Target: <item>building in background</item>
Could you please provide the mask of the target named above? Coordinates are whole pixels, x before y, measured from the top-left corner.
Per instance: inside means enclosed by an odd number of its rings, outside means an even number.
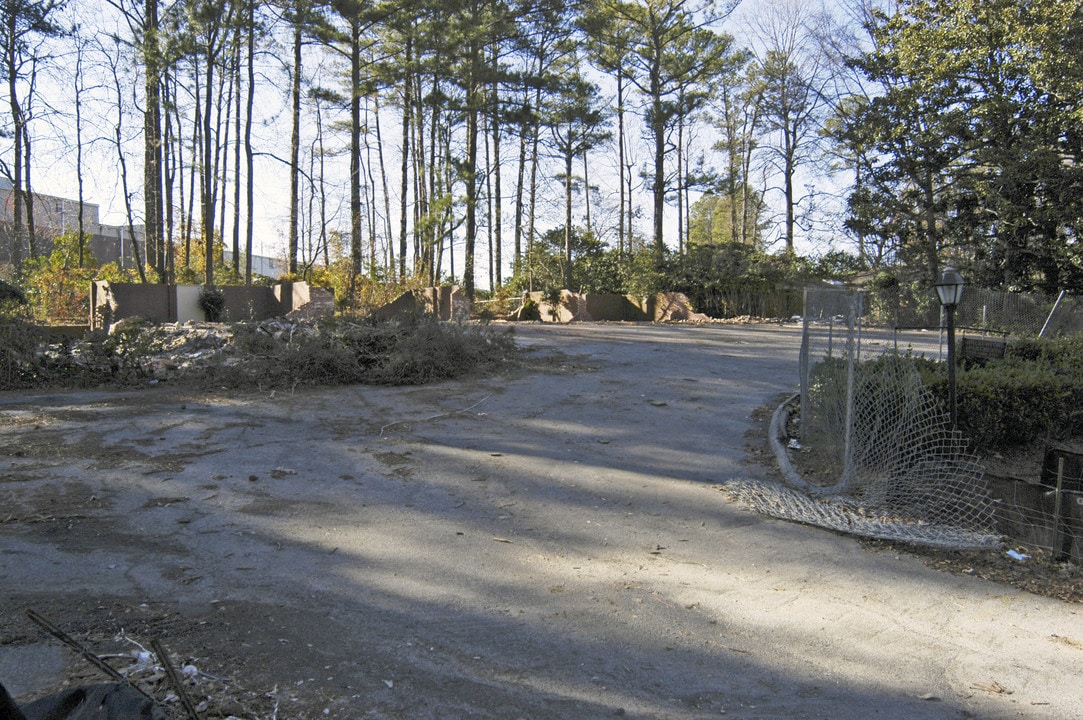
[[[253,275],[260,275],[274,279],[278,278],[285,273],[285,263],[281,260],[264,256],[252,255],[252,271]],[[231,265],[233,258],[233,251],[226,248],[223,252],[223,262],[227,265]],[[243,275],[245,271],[245,258],[242,252],[240,259],[240,264],[241,274]]]
[[[145,246],[144,227],[138,224],[131,228],[100,223],[98,204],[83,202],[83,229],[87,237],[87,249],[99,263],[117,262],[122,267],[133,267],[135,262],[133,243],[138,243],[139,257],[145,259]],[[51,251],[53,238],[77,230],[79,225],[79,202],[73,199],[33,192],[33,214],[36,250],[40,256]],[[14,195],[12,183],[4,178],[0,178],[0,263],[10,263],[14,228]],[[23,248],[23,258],[29,257],[29,248]],[[24,223],[28,219],[24,213]]]
[[[116,261],[121,268],[135,267],[137,262],[135,249],[138,248],[138,258],[147,263],[144,225],[138,224],[131,226],[102,224],[100,220],[98,204],[83,202],[83,229],[87,237],[87,249],[100,265]],[[39,256],[51,252],[53,238],[70,232],[77,232],[79,225],[79,201],[35,192],[33,209],[36,249]],[[0,265],[10,263],[14,228],[14,188],[10,180],[0,177]],[[274,278],[282,273],[283,263],[277,259],[253,255],[253,273]],[[232,252],[225,251],[225,262],[232,261]],[[29,257],[29,248],[23,248],[23,258]]]

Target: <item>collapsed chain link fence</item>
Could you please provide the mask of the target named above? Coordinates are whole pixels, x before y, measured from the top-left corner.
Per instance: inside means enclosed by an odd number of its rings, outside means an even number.
[[[764,514],[863,536],[949,548],[993,546],[1005,539],[1061,557],[1077,557],[1083,550],[1083,445],[1047,447],[1041,478],[987,475],[979,458],[968,451],[965,439],[951,431],[948,415],[923,386],[913,360],[916,355],[945,360],[944,313],[932,291],[896,285],[849,292],[840,287],[808,288],[805,293],[800,395],[777,412],[771,438],[788,485],[742,482],[727,485],[735,494]],[[1083,298],[1066,294],[1013,293],[968,287],[956,312],[956,327],[967,336],[1057,336],[1083,333]],[[1051,453],[1066,453],[1075,458],[1061,475],[1049,467]]]
[[[806,291],[800,371],[801,387],[799,411],[789,423],[798,427],[789,433],[791,451],[801,455],[801,476],[787,488],[747,484],[735,490],[759,511],[787,519],[874,538],[906,541],[941,547],[991,546],[1000,542],[994,531],[994,502],[983,479],[984,469],[976,456],[969,452],[965,439],[952,429],[945,411],[924,386],[911,356],[913,345],[899,350],[897,333],[870,333],[862,328],[865,294],[833,288],[810,288]]]

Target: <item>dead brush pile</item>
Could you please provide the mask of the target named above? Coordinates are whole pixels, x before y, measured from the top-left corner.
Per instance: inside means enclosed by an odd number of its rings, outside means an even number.
[[[313,321],[279,319],[237,324],[193,323],[160,325],[128,320],[118,323],[110,333],[94,333],[78,341],[51,338],[33,324],[0,318],[0,335],[9,340],[0,356],[0,389],[67,387],[127,386],[161,382],[266,389],[345,384],[412,385],[492,372],[510,363],[516,351],[511,329],[496,329],[488,325],[446,323],[423,317],[383,321],[328,319]]]
[[[516,347],[510,329],[498,331],[487,325],[446,323],[431,319],[410,318],[405,320],[360,322],[337,320],[312,323],[289,323],[270,328],[263,324],[235,326],[229,361],[208,368],[209,375],[236,385],[283,386],[353,384],[410,385],[427,383],[497,370],[512,359]]]

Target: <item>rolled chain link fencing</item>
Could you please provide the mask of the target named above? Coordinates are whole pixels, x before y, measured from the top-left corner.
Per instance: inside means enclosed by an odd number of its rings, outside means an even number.
[[[864,330],[865,294],[834,288],[810,288],[806,290],[800,370],[800,401],[778,413],[772,432],[781,435],[789,425],[787,454],[799,455],[798,470],[785,473],[790,480],[787,486],[745,482],[733,488],[738,495],[764,514],[862,536],[952,548],[993,546],[1001,542],[994,529],[994,504],[983,478],[984,468],[959,433],[951,429],[948,413],[924,386],[912,359],[917,350],[909,341],[901,348],[897,330]],[[938,352],[938,332],[916,337],[929,351]]]

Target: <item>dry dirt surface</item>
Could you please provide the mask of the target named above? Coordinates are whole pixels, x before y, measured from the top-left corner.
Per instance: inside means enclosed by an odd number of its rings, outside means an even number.
[[[1083,660],[1083,608],[968,575],[937,572],[911,554],[756,515],[730,499],[727,481],[769,478],[771,471],[746,448],[754,413],[794,389],[800,330],[775,326],[581,324],[519,326],[525,366],[500,376],[409,388],[348,387],[291,393],[189,392],[160,385],[140,391],[0,394],[0,678],[21,702],[64,686],[107,679],[27,617],[30,609],[162,699],[171,691],[149,650],[155,640],[168,651],[201,718],[708,718],[1078,718],[1083,690],[1074,679]],[[178,701],[168,701],[172,717],[186,717]]]

